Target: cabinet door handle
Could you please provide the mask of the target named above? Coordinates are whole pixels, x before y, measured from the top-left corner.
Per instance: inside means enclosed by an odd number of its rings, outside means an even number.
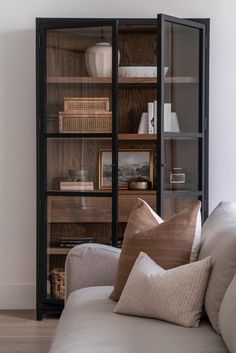
[[[161,167],[166,167],[166,163],[161,163]]]

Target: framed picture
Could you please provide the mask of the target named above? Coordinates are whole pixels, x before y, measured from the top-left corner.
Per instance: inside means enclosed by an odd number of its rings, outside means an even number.
[[[131,149],[121,149],[118,153],[118,187],[121,189],[128,189],[128,181],[134,177],[141,176],[153,182],[153,151],[150,149],[141,149],[137,150]],[[99,152],[99,189],[111,189],[112,185],[112,155],[111,150],[107,149],[101,149]]]

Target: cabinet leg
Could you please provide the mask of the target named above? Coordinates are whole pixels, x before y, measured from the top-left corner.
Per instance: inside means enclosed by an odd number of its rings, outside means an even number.
[[[38,321],[42,321],[43,319],[43,311],[41,309],[37,308],[36,316],[36,320]]]

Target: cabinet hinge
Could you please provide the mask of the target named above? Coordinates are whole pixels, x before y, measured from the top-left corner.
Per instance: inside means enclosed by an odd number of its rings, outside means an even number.
[[[207,131],[207,118],[205,116],[204,121],[204,130]]]
[[[38,37],[38,45],[40,48],[41,44],[41,36],[39,32]]]

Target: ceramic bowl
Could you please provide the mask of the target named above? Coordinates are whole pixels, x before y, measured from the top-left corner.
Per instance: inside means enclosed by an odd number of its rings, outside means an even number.
[[[140,176],[133,178],[128,181],[128,189],[133,190],[146,190],[150,189],[151,185],[151,182],[145,178],[144,178]]]
[[[157,67],[155,66],[120,66],[118,69],[118,73],[119,77],[156,77],[157,75]],[[168,67],[164,67],[164,75],[166,75],[168,71],[169,68]]]

